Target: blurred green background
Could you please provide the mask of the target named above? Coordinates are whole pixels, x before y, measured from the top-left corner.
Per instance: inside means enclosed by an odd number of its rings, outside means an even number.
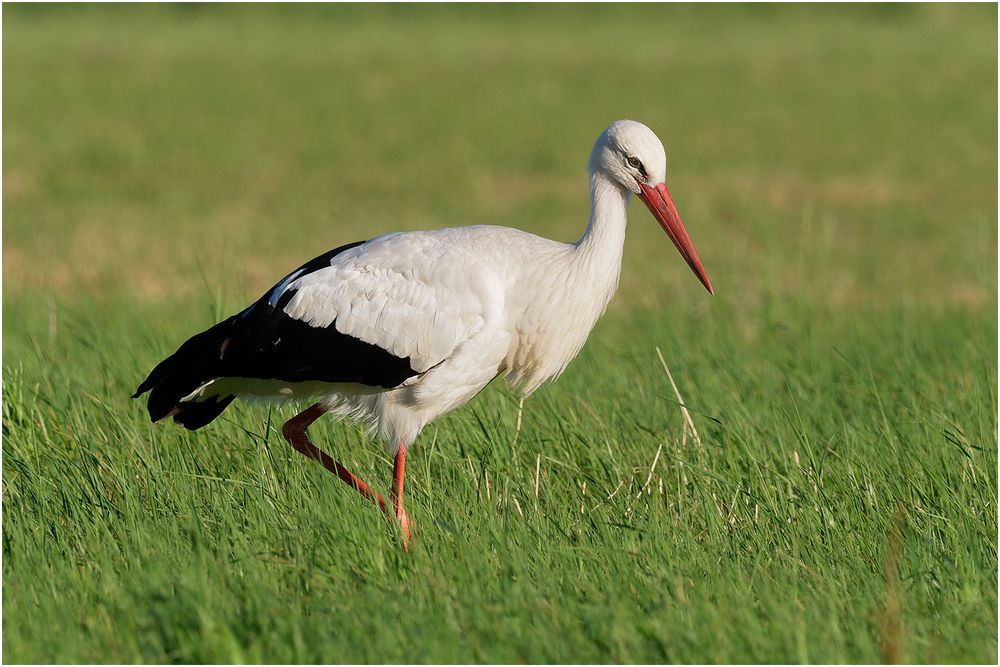
[[[5,6],[3,13],[4,652],[13,661],[956,661],[996,661],[997,14],[995,5],[918,5],[669,5]],[[414,515],[423,543],[405,560],[380,522],[318,471],[289,458],[265,408],[239,408],[197,435],[147,425],[142,406],[125,399],[147,370],[188,336],[253,300],[289,269],[332,247],[388,231],[472,224],[507,225],[571,242],[587,221],[586,160],[596,135],[618,117],[644,121],[666,144],[669,185],[718,293],[710,299],[639,204],[633,205],[620,291],[584,352],[562,380],[526,402],[523,432],[513,439],[517,400],[498,387],[427,432],[415,451]],[[662,347],[707,439],[705,451],[682,446],[677,410],[655,358]],[[349,445],[366,477],[386,479],[385,455],[348,426],[329,426],[319,439]],[[536,463],[551,458],[549,495],[533,487]],[[598,516],[579,512],[588,484]],[[660,493],[642,501],[647,472]],[[649,467],[663,442],[667,449],[656,474]],[[487,470],[499,495],[483,499]]]
[[[5,31],[5,297],[50,290],[55,296],[113,294],[156,300],[190,296],[202,289],[197,266],[241,299],[319,248],[388,230],[480,223],[514,225],[568,240],[576,239],[586,218],[585,165],[593,139],[612,119],[640,119],[660,134],[668,150],[671,187],[722,291],[749,300],[766,290],[833,306],[896,303],[988,305],[995,293],[996,101],[992,95],[995,45],[988,8],[935,6],[797,7],[740,6],[212,7],[11,7]],[[627,302],[641,292],[688,284],[681,265],[663,250],[656,226],[634,223],[622,295]],[[654,274],[645,262],[667,264]]]

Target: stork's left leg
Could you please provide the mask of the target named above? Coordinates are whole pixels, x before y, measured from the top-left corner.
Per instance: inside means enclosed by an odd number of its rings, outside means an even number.
[[[326,412],[320,406],[316,404],[285,423],[282,428],[283,437],[298,451],[304,455],[322,463],[326,469],[354,488],[363,496],[375,503],[391,522],[392,518],[381,495],[310,441],[306,432],[307,427]]]
[[[409,518],[404,509],[403,502],[404,480],[405,469],[406,447],[405,443],[400,445],[399,449],[395,456],[391,497],[391,501],[396,518],[400,525],[404,540],[404,548],[410,537]]]
[[[336,461],[310,441],[306,432],[307,428],[326,412],[319,404],[315,404],[285,423],[282,428],[282,433],[286,440],[298,451],[304,455],[320,462],[328,470],[337,476],[379,507],[391,523],[394,517],[400,524],[404,539],[404,550],[409,540],[409,518],[402,505],[403,466],[405,459],[405,447],[401,446],[395,458],[392,500],[392,513],[379,493]]]

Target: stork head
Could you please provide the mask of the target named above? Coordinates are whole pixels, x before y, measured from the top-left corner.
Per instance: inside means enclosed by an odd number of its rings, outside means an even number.
[[[642,200],[696,275],[710,293],[714,292],[701,261],[672,200],[666,185],[666,157],[662,143],[650,129],[639,122],[628,120],[620,120],[611,124],[598,138],[590,158],[590,169],[592,174],[601,174],[627,191],[635,194]]]

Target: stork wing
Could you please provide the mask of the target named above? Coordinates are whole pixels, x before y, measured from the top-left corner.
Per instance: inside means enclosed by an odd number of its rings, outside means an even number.
[[[224,378],[274,379],[291,382],[357,383],[374,387],[393,388],[441,363],[478,332],[503,308],[503,284],[464,247],[460,233],[456,243],[443,242],[434,232],[391,235],[337,248],[299,267],[247,308],[186,341],[175,353],[158,364],[140,385],[133,397],[151,391],[147,409],[154,421],[170,415],[189,429],[196,429],[214,419],[242,389],[227,385],[214,393],[208,389]]]
[[[331,258],[328,266],[298,275],[292,273],[268,295],[268,300],[293,320],[374,346],[399,359],[407,359],[415,374],[423,373],[444,360],[462,343],[482,329],[491,312],[496,312],[503,294],[493,273],[484,269],[459,244],[442,242],[435,233],[402,233],[379,237],[342,251]]]

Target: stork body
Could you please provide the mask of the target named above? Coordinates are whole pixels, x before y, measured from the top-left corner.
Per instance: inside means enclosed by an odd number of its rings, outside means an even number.
[[[408,539],[410,523],[401,503],[406,451],[429,421],[465,404],[501,373],[526,396],[561,373],[580,349],[616,290],[621,264],[628,201],[633,191],[642,198],[708,289],[712,289],[665,187],[665,159],[661,143],[647,127],[632,121],[617,121],[600,136],[590,159],[591,217],[583,236],[574,243],[561,243],[506,227],[476,226],[390,234],[335,249],[292,271],[248,308],[189,340],[155,368],[134,395],[150,392],[148,410],[154,422],[168,416],[189,429],[200,428],[216,417],[236,397],[315,401],[313,405],[286,424],[282,433],[298,451],[319,461],[399,520]],[[378,494],[309,442],[304,429],[325,412],[367,424],[379,434],[395,458],[391,512]]]

